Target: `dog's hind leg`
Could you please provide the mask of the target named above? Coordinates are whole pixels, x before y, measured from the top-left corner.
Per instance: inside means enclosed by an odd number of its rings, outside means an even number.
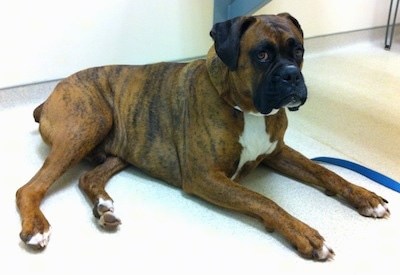
[[[41,202],[51,185],[63,174],[70,168],[84,157],[85,152],[81,151],[77,154],[72,154],[71,149],[68,150],[69,146],[60,146],[53,144],[54,145],[40,170],[36,174],[29,182],[20,188],[18,190],[16,194],[16,202],[20,213],[22,229],[20,233],[21,240],[31,247],[36,248],[44,248],[47,244],[49,240],[51,228],[49,223],[40,209]]]
[[[94,216],[97,218],[100,225],[105,228],[110,229],[116,228],[121,223],[120,219],[115,216],[114,211],[113,201],[105,190],[105,186],[110,178],[115,174],[123,169],[127,166],[127,163],[117,157],[107,157],[104,162],[99,165],[94,169],[86,173],[80,177],[79,182],[80,187],[94,205],[93,212]]]
[[[22,229],[19,237],[28,245],[35,248],[42,248],[46,246],[48,242],[50,234],[50,225],[40,209],[41,202],[51,185],[62,175],[80,161],[97,146],[101,143],[109,132],[112,126],[112,115],[106,103],[99,101],[95,103],[90,99],[88,95],[80,94],[79,96],[75,93],[72,101],[72,92],[69,96],[69,90],[61,88],[55,90],[43,106],[36,110],[35,119],[40,122],[40,132],[44,141],[50,145],[51,149],[43,165],[33,178],[26,184],[17,190],[16,197],[16,203],[20,213]]]

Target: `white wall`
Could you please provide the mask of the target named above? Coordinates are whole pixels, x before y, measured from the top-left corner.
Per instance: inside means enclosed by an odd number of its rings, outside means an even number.
[[[273,14],[285,11],[289,12],[298,19],[304,31],[306,37],[310,37],[343,32],[365,29],[381,26],[386,26],[390,2],[390,0],[273,0],[255,14]],[[397,21],[400,22],[400,14]],[[382,41],[384,40],[384,32],[383,34]]]
[[[63,78],[74,72],[87,67],[109,64],[140,64],[161,61],[179,60],[205,55],[212,42],[208,33],[212,26],[213,0],[2,0],[0,6],[0,88],[30,83]],[[291,13],[300,21],[307,37],[385,25],[390,0],[274,0],[259,12],[264,13],[276,13],[287,11]]]
[[[0,6],[0,88],[10,86],[55,79],[63,78],[76,71],[87,67],[108,64],[124,63],[139,64],[163,61],[176,60],[203,55],[207,52],[212,42],[208,35],[212,25],[213,0],[2,0]]]

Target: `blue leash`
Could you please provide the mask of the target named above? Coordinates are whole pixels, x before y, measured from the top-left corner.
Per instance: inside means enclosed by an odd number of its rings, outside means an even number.
[[[382,185],[395,191],[400,192],[400,184],[394,180],[386,176],[368,168],[358,164],[346,160],[328,157],[317,157],[317,158],[310,159],[314,161],[327,163],[346,168],[354,171]]]

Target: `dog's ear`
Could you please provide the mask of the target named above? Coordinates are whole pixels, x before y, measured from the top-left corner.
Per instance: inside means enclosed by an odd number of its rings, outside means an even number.
[[[303,30],[302,29],[297,19],[292,16],[288,13],[279,13],[277,16],[283,17],[291,21],[293,24],[299,31],[302,37],[304,38]]]
[[[248,28],[256,19],[253,17],[237,17],[227,21],[215,24],[210,32],[210,36],[213,38],[214,42],[215,49],[218,56],[229,68],[232,71],[236,70],[239,56],[240,48],[240,40],[242,35]]]

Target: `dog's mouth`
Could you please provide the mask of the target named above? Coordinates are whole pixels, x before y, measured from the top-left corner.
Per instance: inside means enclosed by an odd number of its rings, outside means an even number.
[[[261,115],[271,115],[275,114],[278,110],[284,108],[288,108],[289,111],[295,111],[299,110],[300,106],[301,106],[305,103],[306,99],[301,97],[297,95],[291,95],[286,97],[277,104],[273,104],[269,106],[263,106],[268,108],[266,108],[261,109],[256,107],[258,111],[259,111]]]
[[[279,108],[288,108],[289,111],[297,111],[301,105],[303,105],[305,101],[305,99],[303,99],[296,95],[290,95],[282,100],[278,105],[281,107]]]

